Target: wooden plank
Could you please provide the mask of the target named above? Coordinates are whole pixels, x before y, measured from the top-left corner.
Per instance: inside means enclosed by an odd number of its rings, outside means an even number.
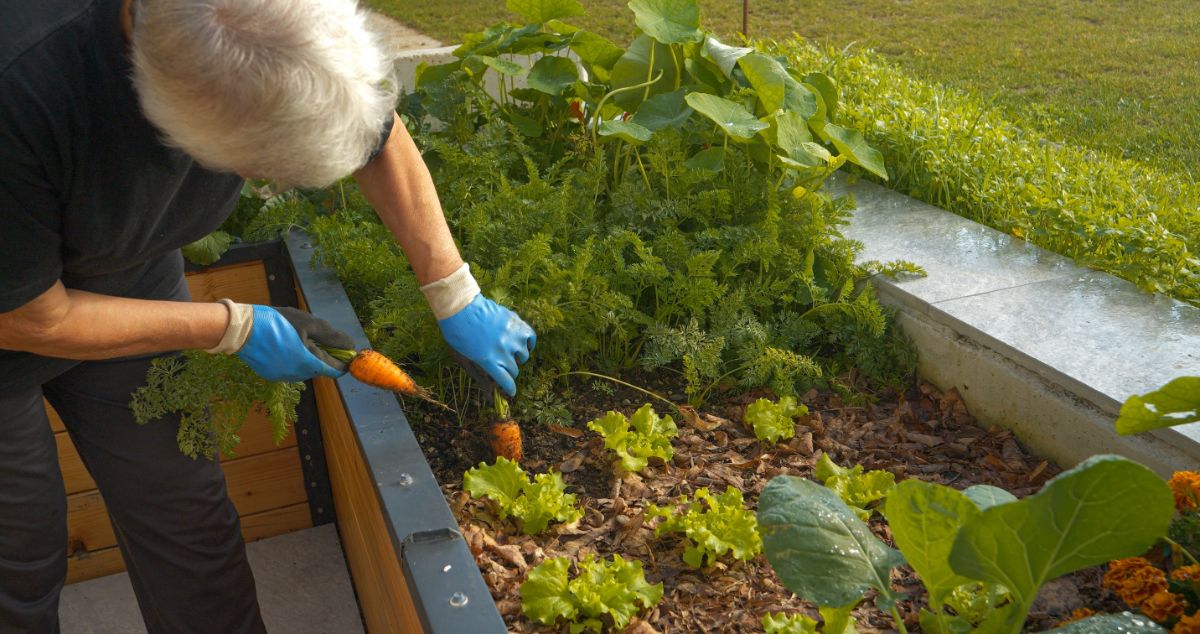
[[[251,411],[239,432],[242,441],[234,448],[235,455],[231,457],[222,457],[223,461],[239,459],[270,452],[289,447],[295,447],[296,443],[295,430],[290,425],[288,433],[281,441],[279,445],[274,443],[272,424],[264,414],[256,409]]]
[[[356,438],[335,385],[329,378],[317,378],[314,385],[340,535],[368,632],[376,633],[421,632],[423,628],[386,526],[373,481],[363,462]]]
[[[68,559],[67,584],[88,580],[121,572],[125,570],[124,563],[118,548],[116,546],[93,552],[80,551]]]
[[[243,538],[247,543],[311,527],[311,517],[306,502],[247,516],[241,518]],[[92,551],[84,550],[73,551],[68,559],[68,584],[117,573],[125,570],[124,562],[116,545]]]
[[[252,411],[240,432],[242,440],[235,449],[236,454],[232,457],[222,457],[223,461],[245,458],[296,446],[295,432],[293,428],[279,445],[275,445],[271,424],[264,414],[257,411]],[[56,433],[57,453],[67,495],[97,488],[76,450],[70,437],[65,431]]]
[[[261,260],[187,275],[186,280],[194,302],[211,302],[221,298],[229,298],[242,303],[271,305],[271,303],[265,268]]]
[[[48,416],[50,420],[51,427],[54,432],[61,432],[65,431],[65,427],[61,419],[53,408],[49,403],[44,401]]]
[[[250,521],[256,528],[255,539],[268,536],[271,518],[248,520],[255,515],[286,508],[285,521],[290,525],[311,526],[307,508],[306,492],[299,462],[294,449],[285,449],[276,452],[224,463],[229,494],[244,522]],[[95,551],[115,545],[116,541],[102,498],[98,490],[93,489],[68,496],[68,552]],[[296,506],[304,506],[304,523],[289,514],[296,512]]]
[[[299,458],[294,448],[285,448],[269,453],[226,461],[222,465],[226,476],[229,495],[241,516],[307,501],[307,492]]]
[[[241,517],[241,526],[244,540],[248,543],[312,527],[311,515],[307,502],[287,506]]]

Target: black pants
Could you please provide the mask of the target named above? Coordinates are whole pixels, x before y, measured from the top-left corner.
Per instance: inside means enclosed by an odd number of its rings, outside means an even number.
[[[129,395],[143,383],[149,359],[82,363],[38,388],[0,394],[0,632],[58,632],[58,598],[65,580],[67,559],[66,498],[57,458],[56,443],[42,404],[43,394],[57,410],[106,503],[146,626],[151,634],[264,632],[237,512],[228,497],[222,471],[215,461],[194,460],[181,454],[176,443],[177,417],[137,426],[128,407]]]

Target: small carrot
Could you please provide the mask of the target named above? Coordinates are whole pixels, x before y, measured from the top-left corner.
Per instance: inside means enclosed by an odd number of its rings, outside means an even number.
[[[429,392],[420,386],[392,360],[377,351],[367,348],[359,351],[325,348],[331,356],[348,363],[350,375],[365,384],[394,392],[417,397],[447,409],[451,408],[434,399]]]
[[[520,428],[516,421],[509,418],[509,405],[507,401],[498,389],[494,389],[494,402],[499,419],[490,426],[490,445],[496,457],[504,457],[515,462],[520,462],[522,455],[522,438]]]
[[[496,457],[504,457],[515,462],[520,462],[522,455],[522,439],[520,427],[514,420],[503,420],[494,422],[490,429],[491,438],[490,445]]]

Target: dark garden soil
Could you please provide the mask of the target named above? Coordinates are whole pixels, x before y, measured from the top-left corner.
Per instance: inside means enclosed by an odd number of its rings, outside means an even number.
[[[627,632],[760,632],[764,612],[802,612],[817,619],[815,606],[800,601],[784,588],[762,554],[745,563],[725,557],[709,569],[695,570],[683,564],[681,539],[669,536],[658,538],[644,521],[643,510],[648,503],[667,504],[703,486],[718,494],[730,485],[742,490],[751,509],[770,478],[783,474],[809,477],[822,451],[839,464],[890,470],[899,480],[911,477],[961,488],[976,484],[999,485],[1021,498],[1035,492],[1061,469],[1032,455],[1005,429],[979,427],[955,390],[944,393],[923,384],[903,394],[882,395],[872,404],[849,404],[833,393],[812,391],[801,399],[812,411],[797,422],[795,438],[773,446],[760,442],[740,423],[746,405],[767,392],[742,393],[692,415],[675,416],[680,431],[672,463],[652,465],[643,475],[615,476],[600,437],[586,429],[586,422],[613,409],[630,414],[650,398],[631,389],[590,390],[569,405],[578,427],[524,423],[525,469],[532,472],[559,470],[585,512],[582,520],[571,526],[555,525],[539,536],[522,536],[510,520],[499,520],[485,501],[473,500],[460,489],[464,470],[492,458],[485,428],[415,412],[417,435],[511,632],[549,631],[521,617],[519,590],[528,569],[549,557],[616,554],[643,562],[648,582],[664,582],[664,597],[658,606],[628,627]],[[1114,596],[1100,586],[1102,570],[1093,567],[1048,584],[1032,609],[1028,623],[1031,632],[1048,629],[1080,606],[1108,612],[1124,609]],[[924,601],[919,581],[906,566],[891,579],[895,587],[920,598],[900,603],[908,631],[918,631],[917,614]],[[891,617],[870,607],[856,609],[860,632],[893,632]],[[892,543],[886,524],[875,515],[870,523],[877,536]],[[660,416],[670,413],[662,402],[654,402]]]

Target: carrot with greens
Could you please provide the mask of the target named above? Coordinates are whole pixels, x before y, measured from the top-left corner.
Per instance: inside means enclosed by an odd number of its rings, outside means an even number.
[[[350,375],[365,384],[394,392],[417,397],[444,408],[451,409],[432,397],[430,393],[418,384],[393,361],[383,354],[369,348],[358,351],[323,347],[329,355],[348,364]]]
[[[507,401],[497,388],[494,392],[494,399],[497,413],[499,420],[493,423],[490,429],[490,445],[496,457],[504,457],[515,462],[520,462],[522,455],[522,439],[520,427],[515,420],[509,418],[509,406]]]

